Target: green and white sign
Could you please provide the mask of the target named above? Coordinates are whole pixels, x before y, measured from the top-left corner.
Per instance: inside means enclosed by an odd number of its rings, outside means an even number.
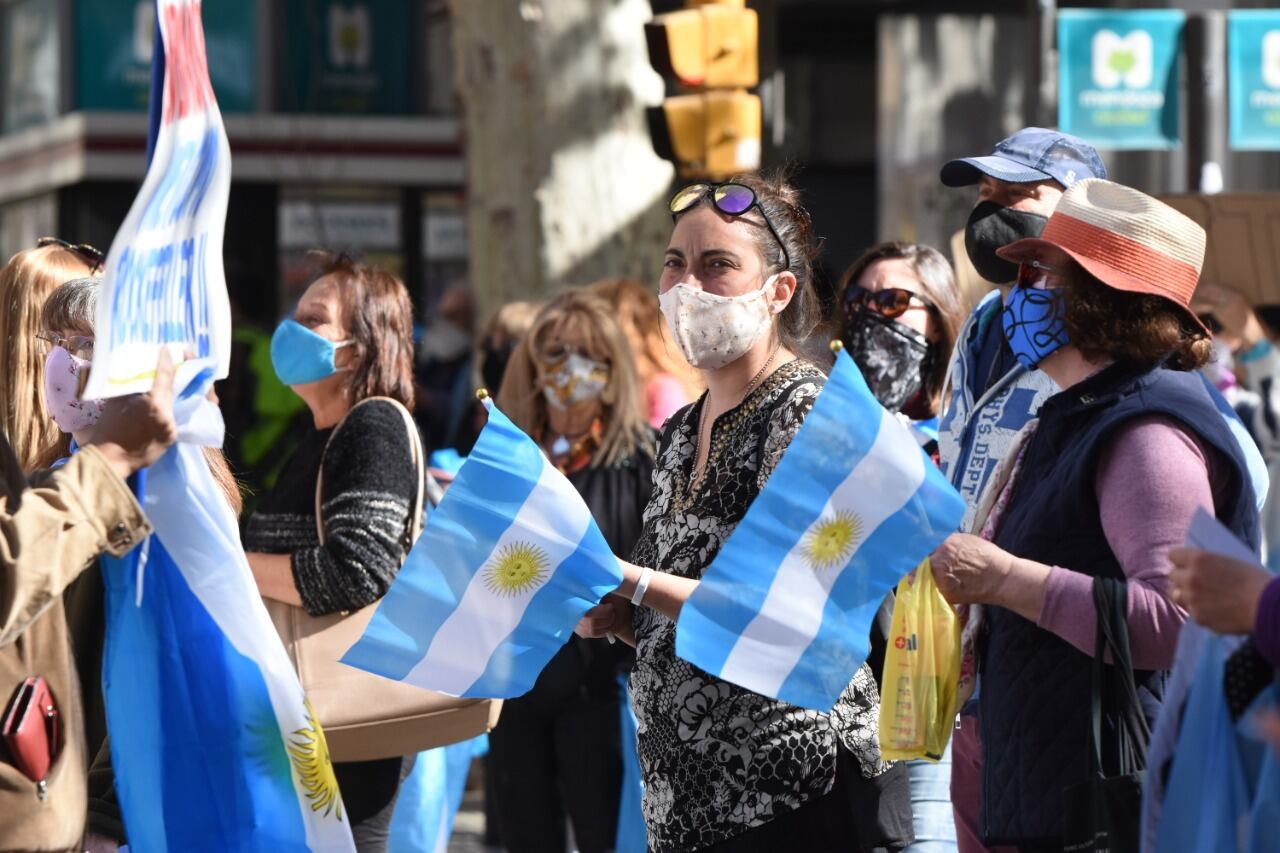
[[[402,0],[287,0],[284,6],[287,56],[280,73],[279,102],[283,112],[322,113],[402,114],[412,112],[412,77],[411,40],[414,36],[413,5]]]
[[[1185,13],[1172,10],[1065,10],[1058,14],[1058,40],[1060,56],[1059,126],[1062,130],[1079,136],[1104,149],[1168,149],[1179,145],[1178,91]]]
[[[155,0],[95,0],[76,4],[75,27],[75,103],[79,109],[98,110],[145,111],[148,105],[155,15]],[[218,0],[202,4],[205,41],[210,77],[222,113],[253,111],[256,99],[257,31],[257,4],[252,0]]]
[[[1228,12],[1228,30],[1229,140],[1232,148],[1240,150],[1280,150],[1280,10],[1251,10]]]

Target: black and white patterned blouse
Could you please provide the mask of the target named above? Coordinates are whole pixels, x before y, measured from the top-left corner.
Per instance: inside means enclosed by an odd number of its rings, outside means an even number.
[[[806,710],[756,694],[708,674],[674,655],[676,624],[656,611],[640,606],[636,612],[637,657],[630,681],[638,724],[639,757],[646,785],[643,806],[651,851],[695,850],[743,833],[828,792],[835,780],[837,739],[856,756],[866,779],[880,774],[889,766],[880,760],[877,730],[879,695],[869,666],[863,666],[829,715]],[[644,514],[644,528],[631,560],[638,565],[689,578],[700,578],[766,481],[821,390],[826,376],[808,361],[795,360],[780,367],[737,407],[718,418],[713,428],[710,454],[702,481],[692,493],[687,489],[694,459],[701,400],[673,415],[664,430],[654,477],[653,496]]]

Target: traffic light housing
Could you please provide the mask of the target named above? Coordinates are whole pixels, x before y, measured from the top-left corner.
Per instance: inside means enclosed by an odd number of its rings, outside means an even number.
[[[759,98],[745,90],[758,84],[758,21],[755,11],[745,8],[745,0],[689,0],[685,9],[655,17],[645,28],[652,66],[679,92],[648,112],[651,132],[658,155],[674,161],[681,178],[719,180],[741,172],[760,168],[761,108]]]

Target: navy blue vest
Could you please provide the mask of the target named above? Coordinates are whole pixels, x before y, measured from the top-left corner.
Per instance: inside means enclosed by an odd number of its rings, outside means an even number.
[[[1125,577],[1105,537],[1094,487],[1099,456],[1117,427],[1137,417],[1160,414],[1180,421],[1230,465],[1227,498],[1214,508],[1219,519],[1256,551],[1260,537],[1256,503],[1242,452],[1197,374],[1116,364],[1046,401],[1039,412],[1040,424],[1029,445],[1014,494],[994,540],[997,545],[1016,556],[1094,576]],[[982,828],[987,843],[1061,843],[1062,788],[1085,781],[1092,659],[1060,638],[1006,608],[987,607],[979,701],[983,757]],[[1151,722],[1158,708],[1166,673],[1137,672],[1140,689]]]

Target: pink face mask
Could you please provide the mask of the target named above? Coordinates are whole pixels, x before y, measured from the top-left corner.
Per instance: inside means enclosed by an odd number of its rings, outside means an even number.
[[[91,361],[72,355],[68,350],[59,346],[51,349],[45,363],[44,378],[46,404],[50,414],[62,432],[75,434],[94,426],[98,421],[106,400],[80,400],[79,395],[81,384],[81,373],[90,367]]]

